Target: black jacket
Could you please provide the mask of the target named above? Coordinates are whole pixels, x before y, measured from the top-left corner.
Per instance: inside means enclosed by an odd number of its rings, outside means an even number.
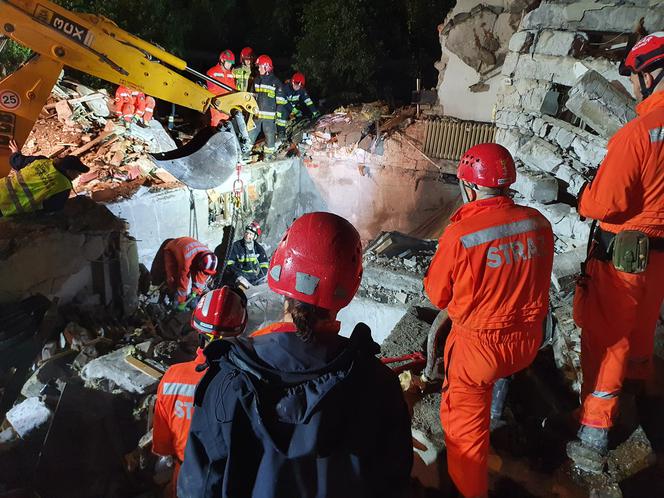
[[[316,341],[304,343],[295,333],[278,331],[257,337],[215,341],[205,351],[210,367],[197,388],[194,414],[184,460],[178,480],[178,498],[295,498],[403,497],[407,490],[413,457],[409,414],[397,377],[374,356],[380,349],[371,338],[369,328],[360,323],[349,340],[334,334],[319,334]]]
[[[244,276],[251,284],[255,284],[267,275],[267,271],[269,267],[269,260],[263,247],[254,240],[253,246],[253,250],[248,250],[243,238],[234,242],[231,248],[227,262],[227,268],[235,277]]]

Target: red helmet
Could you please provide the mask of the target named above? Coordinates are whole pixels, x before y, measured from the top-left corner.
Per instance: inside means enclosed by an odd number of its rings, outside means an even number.
[[[199,301],[191,317],[191,326],[198,332],[216,338],[222,336],[235,336],[241,334],[245,329],[248,318],[246,307],[246,300],[228,286],[224,286],[220,289],[213,290],[205,294]]]
[[[260,236],[262,234],[262,230],[261,227],[257,221],[252,221],[252,222],[247,225],[246,224],[245,231],[249,231],[253,232],[256,236]]]
[[[300,84],[303,88],[305,85],[305,78],[304,74],[300,72],[295,72],[297,73],[294,73],[291,79],[292,83]]]
[[[651,34],[644,37],[635,44],[629,52],[624,62],[624,66],[631,72],[639,73],[659,64],[664,64],[664,32],[660,31]]]
[[[486,143],[477,145],[471,148],[462,156],[458,168],[457,177],[461,180],[484,187],[495,188],[501,188],[506,187],[512,184],[516,181],[516,170],[513,158],[507,149],[499,144],[491,143]]]
[[[196,260],[194,264],[197,269],[208,275],[215,275],[217,271],[218,259],[214,253],[210,252],[200,253],[200,254],[196,256]]]
[[[241,50],[240,55],[240,59],[243,60],[248,59],[252,59],[254,56],[254,52],[252,48],[250,47],[245,47]]]
[[[294,221],[281,240],[272,257],[268,274],[268,285],[274,292],[318,307],[336,312],[348,305],[357,291],[362,277],[362,248],[359,234],[352,224],[340,216],[325,212],[316,212],[303,215]]]
[[[222,62],[229,62],[233,64],[235,63],[235,57],[232,51],[228,49],[227,49],[220,53],[219,60]]]
[[[271,72],[273,69],[273,65],[272,61],[270,57],[266,55],[261,55],[257,58],[256,63],[256,65],[260,67],[263,66],[266,68],[267,72]]]

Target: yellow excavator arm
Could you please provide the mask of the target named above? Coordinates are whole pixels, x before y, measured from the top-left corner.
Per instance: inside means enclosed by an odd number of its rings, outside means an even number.
[[[226,113],[241,108],[252,114],[257,114],[257,104],[251,93],[237,91],[188,67],[185,61],[121,29],[113,22],[100,16],[72,12],[47,0],[0,0],[0,36],[8,37],[38,54],[14,73],[0,81],[0,178],[8,173],[9,140],[15,139],[20,148],[27,138],[63,67],[67,66],[116,84],[128,86],[160,99],[203,112],[211,106]],[[229,94],[217,97],[205,88],[181,75],[175,70],[184,71],[233,91]]]

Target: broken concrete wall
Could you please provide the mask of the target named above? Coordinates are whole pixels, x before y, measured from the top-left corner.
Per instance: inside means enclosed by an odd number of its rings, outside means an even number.
[[[439,71],[438,92],[439,99],[444,114],[462,119],[488,122],[492,120],[492,111],[501,82],[500,69],[508,52],[509,40],[519,26],[523,13],[532,2],[524,0],[465,0],[459,1],[439,27],[442,52],[441,60],[435,64]]]
[[[255,218],[263,227],[262,242],[270,253],[294,219],[307,212],[330,211],[349,219],[356,227],[365,242],[384,230],[395,230],[424,237],[437,238],[452,211],[460,202],[458,186],[440,182],[441,170],[422,156],[416,148],[424,139],[424,123],[418,122],[384,140],[382,153],[372,153],[359,148],[356,143],[322,149],[311,148],[305,158],[295,157],[277,161],[256,163],[242,168],[243,202],[238,229]],[[220,221],[211,215],[212,199],[229,195],[235,177],[212,191],[190,191],[186,188],[152,189],[143,186],[129,198],[116,200],[106,205],[114,214],[128,222],[130,234],[137,240],[139,259],[148,268],[163,239],[184,236],[196,237],[213,249],[221,243],[224,225],[231,221],[227,216]]]
[[[0,302],[15,302],[35,294],[42,294],[50,298],[58,297],[62,304],[75,301],[81,304],[116,305],[117,309],[129,313],[135,309],[138,280],[138,267],[135,241],[129,237],[125,223],[114,216],[104,207],[82,197],[70,199],[63,212],[48,214],[37,214],[0,219]]]
[[[574,323],[571,310],[575,276],[579,273],[579,262],[584,259],[590,221],[582,222],[576,210],[576,199],[584,183],[593,177],[605,154],[608,140],[621,126],[636,116],[629,79],[618,75],[618,67],[628,37],[642,18],[647,32],[659,30],[664,26],[663,2],[608,1],[604,2],[544,2],[526,15],[510,41],[502,68],[502,85],[496,100],[497,142],[507,147],[516,159],[519,179],[514,187],[520,202],[537,208],[550,220],[554,231],[556,253],[552,278],[555,292],[551,299],[558,325],[559,336],[554,348],[557,363],[575,390],[580,386],[579,332]]]
[[[520,177],[515,187],[525,201],[540,209],[552,222],[557,240],[557,252],[573,250],[586,244],[589,229],[578,218],[573,201],[586,181],[591,178],[604,157],[608,139],[625,123],[635,117],[634,100],[628,92],[630,88],[629,80],[618,74],[619,52],[611,48],[610,38],[620,46],[641,18],[645,18],[645,29],[658,29],[662,22],[662,10],[643,2],[620,2],[601,4],[590,2],[546,2],[527,14],[509,43],[509,50],[502,65],[503,85],[497,97],[496,108],[497,141],[509,149],[517,161]]]

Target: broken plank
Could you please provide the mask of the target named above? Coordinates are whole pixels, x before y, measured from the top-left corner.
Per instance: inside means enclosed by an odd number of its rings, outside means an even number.
[[[96,138],[84,145],[70,152],[70,156],[71,155],[77,156],[89,150],[110,136],[115,134],[115,130],[111,131],[107,131],[103,132]]]
[[[156,369],[139,359],[131,355],[125,356],[125,361],[132,366],[147,375],[155,379],[160,380],[164,373]]]
[[[82,97],[67,99],[63,99],[71,105],[73,104],[85,102],[98,99],[104,99],[107,97],[101,93],[95,93],[91,94]],[[55,108],[58,102],[53,103],[45,104],[44,108],[47,109]]]

